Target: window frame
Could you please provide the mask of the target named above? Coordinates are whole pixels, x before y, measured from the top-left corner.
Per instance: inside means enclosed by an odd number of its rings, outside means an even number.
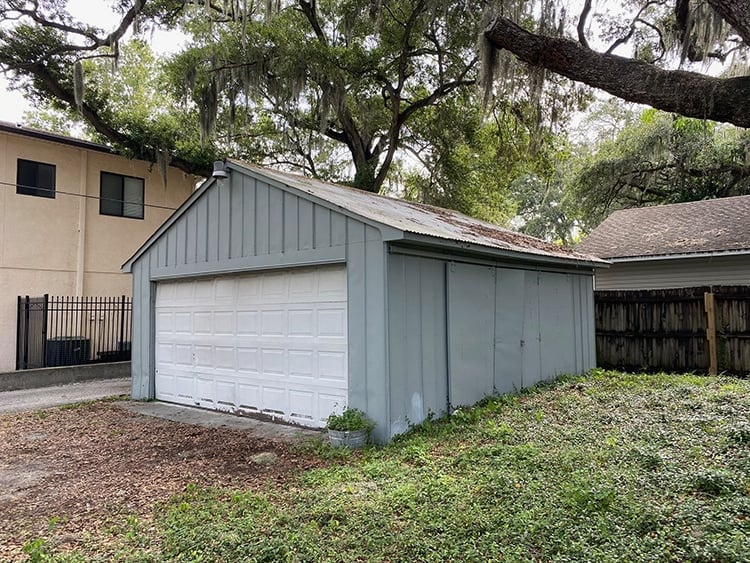
[[[145,216],[145,178],[101,170],[100,172],[99,211],[100,215],[130,219],[134,219],[143,220]],[[140,183],[140,202],[130,202],[125,200],[125,179],[136,180]],[[119,194],[117,198],[105,197],[104,192],[104,175],[119,179],[120,183],[119,188]],[[138,205],[140,209],[140,216],[125,214],[126,204]],[[109,210],[105,210],[105,206],[111,207],[119,202],[119,212],[114,212]]]
[[[16,176],[16,194],[21,195],[25,195],[50,199],[56,199],[56,164],[48,163],[33,160],[17,157]],[[21,170],[22,163],[36,165],[35,182],[35,186],[28,183],[21,183],[19,178]],[[41,186],[39,180],[39,166],[49,167],[51,169],[52,187],[45,187]]]

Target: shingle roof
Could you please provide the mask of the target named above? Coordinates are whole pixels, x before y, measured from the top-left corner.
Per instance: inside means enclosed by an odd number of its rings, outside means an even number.
[[[566,260],[601,263],[597,258],[492,224],[467,216],[455,211],[379,195],[294,174],[282,172],[234,160],[228,162],[309,194],[366,219],[409,233],[521,253]]]
[[[578,245],[577,250],[607,259],[645,257],[732,251],[750,251],[750,196],[739,196],[719,199],[615,211],[586,238]]]

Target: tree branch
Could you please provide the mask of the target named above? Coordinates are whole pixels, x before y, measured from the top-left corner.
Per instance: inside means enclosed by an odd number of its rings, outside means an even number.
[[[572,79],[606,91],[628,101],[646,104],[661,110],[678,113],[685,116],[731,123],[743,127],[750,127],[750,76],[722,79],[679,70],[665,71],[645,62],[592,51],[571,40],[534,34],[523,29],[508,18],[498,17],[485,29],[485,37],[495,48],[508,50],[522,60],[534,66],[542,67]]]
[[[152,162],[156,162],[156,151],[151,148],[139,145],[135,146],[130,138],[107,124],[96,111],[84,102],[80,107],[81,116],[99,133],[113,143],[129,150],[138,158]],[[38,63],[31,69],[37,79],[40,80],[49,93],[73,108],[77,107],[73,93],[64,88],[47,69],[43,64]],[[171,165],[185,172],[206,177],[210,176],[212,170],[195,167],[196,165],[178,157],[173,156],[170,162]]]
[[[580,44],[585,47],[589,49],[589,45],[585,35],[585,27],[587,18],[591,9],[591,0],[585,0],[585,3],[578,21],[577,29],[578,39]]]

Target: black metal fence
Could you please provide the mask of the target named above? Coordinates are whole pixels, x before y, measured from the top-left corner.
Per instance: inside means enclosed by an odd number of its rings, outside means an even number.
[[[132,299],[125,297],[65,297],[45,295],[41,297],[18,296],[16,367],[19,370],[26,369],[130,360]]]

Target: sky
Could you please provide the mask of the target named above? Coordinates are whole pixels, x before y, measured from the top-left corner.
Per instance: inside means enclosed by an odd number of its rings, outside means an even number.
[[[96,25],[110,31],[114,29],[120,21],[118,15],[112,13],[108,2],[93,2],[89,0],[68,0],[68,9],[72,16],[80,21]],[[32,109],[30,105],[23,97],[21,93],[9,90],[7,78],[0,72],[0,120],[15,123],[23,122],[23,113]],[[156,32],[151,42],[152,49],[157,53],[175,52],[183,43],[185,37],[176,32],[171,33],[163,32]]]

